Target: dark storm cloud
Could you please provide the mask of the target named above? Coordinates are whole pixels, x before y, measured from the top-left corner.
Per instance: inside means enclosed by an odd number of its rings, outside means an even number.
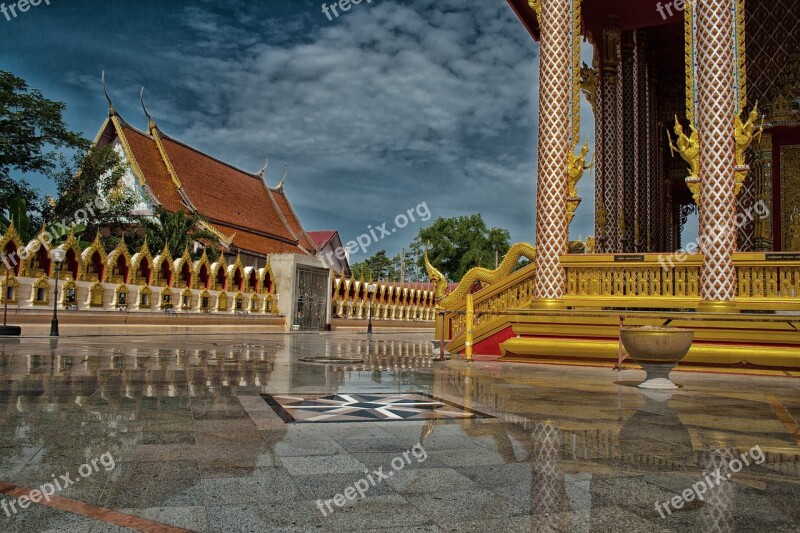
[[[105,108],[98,82],[100,70],[106,69],[116,106],[127,121],[144,128],[145,122],[138,104],[138,88],[144,84],[151,113],[164,131],[217,157],[249,170],[259,169],[268,150],[271,160],[269,179],[273,185],[281,178],[283,163],[289,164],[287,190],[307,229],[339,229],[345,241],[417,203],[426,202],[435,217],[481,212],[490,224],[510,229],[514,241],[533,241],[534,231],[537,80],[536,46],[503,0],[472,1],[432,0],[364,2],[330,22],[321,11],[322,1],[280,1],[258,2],[74,2],[57,4],[16,23],[0,25],[0,64],[68,104],[70,125],[92,136],[104,118]],[[573,225],[574,237],[591,229],[591,176],[580,183],[584,202]],[[412,227],[380,243],[393,252],[410,241],[418,228]]]

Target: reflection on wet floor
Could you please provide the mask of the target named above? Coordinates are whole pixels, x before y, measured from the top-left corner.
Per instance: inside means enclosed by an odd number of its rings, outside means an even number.
[[[35,504],[7,518],[0,510],[0,531],[107,531],[99,509],[107,509],[195,531],[334,530],[422,528],[427,531],[618,531],[800,531],[800,465],[796,417],[800,404],[800,390],[795,379],[682,373],[677,380],[684,388],[670,393],[645,393],[633,387],[641,372],[501,363],[433,363],[434,350],[426,334],[325,334],[239,336],[66,338],[52,344],[45,338],[0,343],[0,481],[32,489],[109,451],[117,462],[112,472],[101,471],[64,490],[59,496],[94,506],[79,514]],[[286,424],[258,395],[320,395],[421,392],[497,418],[389,422]],[[317,510],[317,499],[330,499],[363,477],[366,470],[384,467],[419,442],[425,447],[429,459],[411,465],[326,517]],[[719,468],[724,477],[698,498],[683,502],[685,491]],[[327,365],[304,361],[300,358],[359,359],[359,363]],[[734,463],[756,446],[764,459],[744,466]]]

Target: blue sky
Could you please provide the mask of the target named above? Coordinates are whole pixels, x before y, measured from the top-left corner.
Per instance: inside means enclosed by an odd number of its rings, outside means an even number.
[[[465,2],[461,0],[366,0],[331,21],[322,13],[322,1],[299,0],[233,1],[228,2],[152,0],[109,2],[105,0],[49,0],[9,21],[0,15],[0,67],[21,76],[49,98],[65,101],[68,126],[93,138],[108,110],[100,86],[100,73],[105,69],[114,105],[128,122],[142,129],[147,126],[137,96],[144,85],[148,108],[162,131],[243,169],[257,171],[270,153],[269,183],[281,181],[284,163],[290,166],[286,189],[307,230],[338,229],[345,242],[387,221],[391,228],[395,216],[425,201],[434,218],[481,212],[489,225],[510,229],[512,241],[534,241],[538,48],[504,0]],[[593,176],[585,176],[578,189],[584,199],[571,228],[573,238],[592,232]],[[420,226],[412,224],[370,248],[368,255],[383,247],[393,254],[412,240]],[[592,135],[590,109],[584,104],[584,138]],[[44,193],[52,192],[52,184],[35,181]]]

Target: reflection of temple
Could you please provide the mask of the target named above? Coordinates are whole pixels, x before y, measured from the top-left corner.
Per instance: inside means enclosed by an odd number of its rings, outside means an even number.
[[[500,423],[460,421],[466,435],[478,439],[507,465],[523,464],[531,470],[523,482],[511,486],[515,495],[528,496],[527,507],[535,520],[535,531],[581,531],[610,530],[593,524],[603,520],[603,510],[613,506],[662,523],[654,510],[650,483],[673,488],[665,494],[676,495],[685,483],[701,480],[703,472],[728,471],[730,461],[760,442],[765,462],[708,491],[704,503],[688,507],[672,523],[687,529],[693,524],[703,531],[732,532],[747,528],[753,518],[744,510],[754,487],[762,497],[795,482],[800,474],[800,455],[790,436],[768,438],[755,432],[751,439],[745,439],[734,421],[719,420],[712,424],[697,415],[698,404],[668,393],[655,393],[651,397],[637,392],[621,393],[617,387],[597,385],[587,380],[563,380],[551,375],[499,379],[470,368],[437,368],[434,375],[433,395],[498,416]],[[793,496],[787,494],[782,503],[788,506],[780,511],[787,517],[795,516]],[[421,432],[422,442],[436,435],[438,426],[431,421]],[[571,390],[570,402],[560,400],[566,386]],[[638,483],[650,489],[636,495]],[[757,403],[736,408],[757,409]],[[738,499],[737,492],[748,491]]]
[[[785,252],[800,251],[800,205],[796,201],[800,171],[800,69],[800,1],[703,0],[694,2],[650,3],[637,0],[507,0],[540,47],[535,262],[503,277],[483,273],[484,286],[474,295],[476,352],[525,356],[615,358],[619,315],[627,311],[648,310],[640,324],[664,324],[668,312],[692,312],[681,324],[692,327],[692,319],[741,312],[800,311],[800,256]],[[732,318],[703,330],[687,360],[702,363],[797,366],[800,352],[791,324],[756,322],[743,329]],[[568,254],[569,224],[581,203],[579,180],[594,161],[594,236],[587,241],[587,254]],[[449,313],[445,330],[452,351],[463,351],[465,298],[443,297],[440,305]],[[594,113],[595,152],[593,160],[580,137],[582,94]],[[698,215],[698,238],[681,232],[689,212]],[[595,51],[592,66],[581,64],[581,45],[584,37]],[[526,307],[548,312],[550,316],[500,316]],[[571,318],[569,310],[609,311],[586,318]],[[454,294],[463,294],[472,282],[469,273]],[[735,354],[719,345],[723,341],[736,343]]]

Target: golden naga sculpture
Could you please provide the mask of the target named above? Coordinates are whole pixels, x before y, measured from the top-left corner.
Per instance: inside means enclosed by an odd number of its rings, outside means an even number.
[[[462,301],[464,297],[468,294],[475,282],[480,282],[485,285],[491,285],[500,281],[511,273],[519,260],[523,256],[532,261],[535,261],[535,247],[527,243],[517,243],[511,247],[499,266],[494,270],[478,267],[469,270],[460,282],[455,290],[449,294],[441,301],[441,305],[445,307],[456,305]]]
[[[426,245],[424,256],[425,267],[429,278],[435,285],[435,299],[437,302],[444,297],[448,286],[448,282],[444,275],[430,263],[428,255],[428,249]]]
[[[567,219],[569,225],[572,221],[576,210],[581,202],[581,198],[577,192],[577,185],[586,170],[592,167],[594,163],[594,155],[591,162],[587,165],[586,160],[589,148],[589,138],[582,148],[579,155],[575,155],[572,150],[570,151],[567,171],[568,177]]]
[[[735,196],[738,196],[750,169],[746,159],[746,153],[754,140],[761,137],[764,128],[763,119],[760,128],[756,132],[756,123],[759,117],[758,108],[758,101],[751,111],[746,122],[739,116],[735,116],[735,158],[736,162],[735,177]]]
[[[691,133],[688,137],[685,133],[683,127],[675,115],[675,125],[674,130],[677,137],[677,148],[667,130],[668,142],[672,156],[677,151],[682,158],[689,164],[690,175],[686,178],[686,182],[693,196],[695,203],[699,205],[700,186],[699,173],[699,141],[698,132],[690,122]]]
[[[541,0],[529,0],[529,4],[530,8],[534,10],[537,15],[537,16],[541,17],[542,11],[542,9]]]

